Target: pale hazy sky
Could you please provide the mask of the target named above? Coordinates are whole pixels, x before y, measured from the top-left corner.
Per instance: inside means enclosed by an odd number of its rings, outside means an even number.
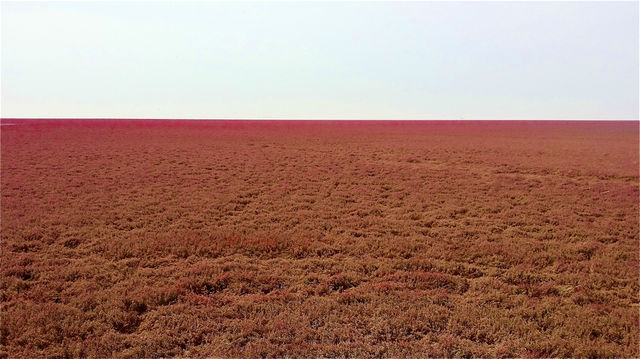
[[[1,20],[1,117],[237,118],[399,119],[637,119],[639,110],[638,3],[464,2],[300,2],[261,3],[201,2],[173,2],[82,2],[3,2]]]

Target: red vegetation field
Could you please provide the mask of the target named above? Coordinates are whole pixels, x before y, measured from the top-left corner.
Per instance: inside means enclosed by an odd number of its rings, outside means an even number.
[[[159,357],[427,357],[638,357],[639,322],[638,122],[314,122],[243,121],[3,120],[1,132],[1,356],[8,357]]]

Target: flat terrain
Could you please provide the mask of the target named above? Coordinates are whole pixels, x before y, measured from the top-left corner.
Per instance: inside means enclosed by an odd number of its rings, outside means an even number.
[[[638,122],[355,122],[48,120],[5,120],[1,130],[1,356],[16,357],[284,357],[547,357],[638,357],[639,322]]]

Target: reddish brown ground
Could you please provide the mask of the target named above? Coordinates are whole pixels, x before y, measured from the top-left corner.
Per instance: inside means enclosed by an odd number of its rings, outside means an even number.
[[[606,356],[637,357],[639,325],[638,123],[424,122],[30,121],[2,120],[17,124],[1,127],[1,354],[10,357],[106,357],[211,356],[234,357],[288,356],[305,357],[548,356],[567,357]]]

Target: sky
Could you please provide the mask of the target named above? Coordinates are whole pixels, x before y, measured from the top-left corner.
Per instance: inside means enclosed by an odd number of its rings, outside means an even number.
[[[248,2],[2,2],[1,9],[1,117],[131,118],[326,119],[468,119],[639,119],[639,2]]]

